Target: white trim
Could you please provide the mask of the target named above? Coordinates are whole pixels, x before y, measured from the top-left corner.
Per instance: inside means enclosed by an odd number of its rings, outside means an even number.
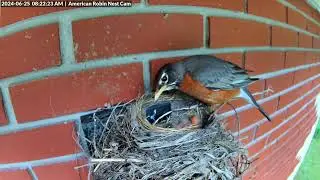
[[[288,180],[294,180],[294,179],[298,172],[304,160],[309,149],[313,138],[317,128],[317,126],[319,122],[320,116],[319,117],[320,111],[320,96],[319,93],[316,99],[316,103],[315,103],[317,111],[317,115],[314,117],[317,118],[316,121],[312,127],[311,131],[305,141],[303,145],[296,155],[296,159],[299,160],[299,163],[298,163],[293,171],[288,178]]]
[[[64,155],[62,156],[55,157],[44,159],[36,160],[21,162],[4,164],[0,164],[0,172],[3,171],[13,170],[18,169],[28,169],[29,167],[33,167],[49,165],[58,163],[62,163],[70,161],[79,159],[87,156],[86,155],[86,154],[82,152],[80,152],[80,153]]]

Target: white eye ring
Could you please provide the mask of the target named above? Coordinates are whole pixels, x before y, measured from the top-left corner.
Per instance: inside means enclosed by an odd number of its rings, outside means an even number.
[[[161,83],[167,83],[169,79],[168,80],[168,75],[165,73],[163,73],[160,79]]]

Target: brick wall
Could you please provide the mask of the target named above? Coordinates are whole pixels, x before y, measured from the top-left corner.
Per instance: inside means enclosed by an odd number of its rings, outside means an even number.
[[[269,123],[256,109],[242,101],[235,101],[240,119],[240,134],[252,160],[255,160],[251,168],[242,178],[247,179],[285,179],[293,170],[298,161],[295,157],[316,120],[315,99],[320,90],[320,15],[303,1],[299,0],[209,0],[154,0],[144,1],[135,0],[132,8],[107,8],[99,10],[92,8],[1,8],[2,17],[0,33],[1,56],[0,73],[0,145],[0,180],[33,179],[87,179],[87,167],[74,169],[87,163],[83,152],[76,142],[76,133],[79,128],[79,117],[85,113],[107,103],[112,104],[131,99],[152,90],[152,82],[157,71],[164,63],[177,61],[186,56],[198,54],[213,54],[253,71],[252,75],[263,79],[249,87],[250,91],[257,92],[272,87],[274,93],[258,96],[259,102],[274,119]],[[232,111],[227,106],[222,112],[230,129],[236,133],[238,126]]]

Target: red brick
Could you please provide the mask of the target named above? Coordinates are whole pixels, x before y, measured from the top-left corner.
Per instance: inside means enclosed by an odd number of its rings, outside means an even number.
[[[0,150],[0,163],[10,163],[28,161],[60,156],[74,153],[79,151],[76,141],[73,137],[74,130],[73,123],[66,124],[62,124],[29,130],[0,136],[0,142],[6,145],[2,146]]]
[[[273,177],[273,179],[287,179],[288,177],[291,173],[295,166],[294,159],[295,161],[295,154],[293,153],[285,154],[283,154],[283,155],[276,165],[273,168],[271,174]]]
[[[289,108],[287,111],[288,111],[288,114],[289,116],[295,113],[303,107],[307,101],[306,102],[306,98],[305,98],[302,100],[297,102],[297,103],[290,107]],[[301,116],[300,114],[302,113],[299,113],[299,116]],[[303,110],[305,111],[307,110]],[[303,112],[305,113],[307,112]]]
[[[313,38],[313,48],[318,49],[320,49],[320,39]]]
[[[235,116],[235,115],[228,117],[222,120],[223,125],[225,129],[232,132],[232,133],[236,133],[234,132],[238,133],[238,129],[236,127],[236,122],[238,122],[236,117]],[[220,114],[224,113],[220,110],[219,113]]]
[[[306,34],[299,33],[299,47],[310,48],[312,48],[312,36],[304,35]]]
[[[239,0],[230,0],[226,1],[224,0],[214,0],[216,1],[208,0],[195,1],[193,0],[148,0],[148,3],[154,5],[165,5],[163,4],[172,5],[177,5],[196,6],[200,6],[217,8],[224,9],[228,9],[236,11],[243,11],[244,9],[244,5],[243,1]]]
[[[197,48],[203,46],[203,21],[201,16],[197,15],[173,14],[164,15],[160,14],[140,14],[136,15],[124,15],[91,19],[78,21],[73,23],[73,33],[75,45],[76,59],[81,62],[91,59],[95,59],[120,55],[141,53],[157,51],[175,50],[189,48]]]
[[[320,53],[314,52],[308,52],[304,53],[306,54],[305,60],[306,58],[306,64],[310,64],[313,63],[320,62]]]
[[[33,169],[39,179],[54,180],[60,179],[63,180],[63,179],[68,180],[81,180],[79,172],[79,171],[74,168],[79,166],[76,161],[72,161],[70,162],[57,164],[53,164],[51,165],[34,167]]]
[[[83,180],[87,180],[88,178],[89,170],[89,166],[87,166],[89,163],[87,158],[79,158],[81,159],[77,159],[77,165],[80,166],[78,170],[79,171],[80,179]],[[91,178],[89,179],[93,179],[93,177],[91,173],[90,173],[89,177]]]
[[[273,26],[272,29],[272,46],[290,47],[297,47],[298,45],[298,39],[297,32],[292,31],[281,27]]]
[[[240,125],[241,129],[246,127],[261,120],[265,118],[256,108],[251,108],[251,109],[243,111],[239,113],[238,113],[240,121]],[[268,115],[272,113],[276,110],[277,104],[277,99],[266,102],[260,106],[262,106]]]
[[[318,25],[314,24],[312,21],[308,20],[306,20],[307,22],[306,21],[307,26],[306,24],[307,28],[306,27],[307,30],[308,31],[315,34],[319,34],[318,29]]]
[[[252,21],[236,19],[231,18],[211,17],[210,20],[210,47],[215,48],[229,47],[240,46],[265,46],[269,45],[269,41],[270,35],[269,30],[269,26],[265,24],[259,23]],[[249,39],[247,35],[251,35]]]
[[[274,0],[265,1],[257,0],[248,0],[248,13],[273,19],[279,21],[285,22],[286,20],[286,7],[280,3]]]
[[[8,123],[8,122],[5,112],[3,104],[3,102],[1,94],[0,95],[0,126],[5,125]]]
[[[264,150],[261,152],[259,152],[259,154],[255,156],[254,155],[254,159],[256,159],[255,165],[256,164],[258,166],[266,160],[268,160],[268,158],[272,157],[272,154],[277,150],[277,146],[274,144],[272,145],[266,145]],[[252,158],[251,156],[250,158]]]
[[[16,171],[0,171],[0,180],[32,180],[32,178],[27,171],[28,170],[18,170]],[[6,9],[5,7],[4,9]]]
[[[299,13],[289,8],[288,9],[288,23],[291,25],[296,26],[302,29],[306,29],[306,19]]]
[[[286,56],[285,65],[286,68],[296,67],[297,66],[304,65],[305,63],[305,54],[302,52],[286,52]]]
[[[252,130],[249,130],[245,132],[240,134],[240,142],[241,141],[243,145],[247,145],[248,143],[252,142],[254,134],[254,129],[250,129]],[[235,135],[237,136],[234,137],[237,138],[239,137],[238,134]],[[236,122],[236,127],[238,127],[238,125]],[[235,131],[237,132],[235,133],[238,133],[238,130]]]
[[[274,142],[276,140],[277,140],[277,144],[279,144],[279,145],[282,143],[278,143],[278,140],[286,141],[288,138],[288,136],[287,135],[283,136],[280,138],[281,135],[285,133],[288,129],[288,125],[284,124],[286,125],[284,125],[277,129],[273,132],[272,133],[268,138],[268,142],[267,142],[268,144]],[[278,139],[279,138],[281,139]]]
[[[298,8],[300,10],[307,14],[307,15],[311,17],[312,16],[312,12],[314,11],[307,3],[307,2],[299,0],[288,0],[288,2],[292,4]]]
[[[268,143],[270,143],[274,141],[276,139],[280,137],[280,136],[288,131],[291,132],[289,131],[294,131],[294,129],[291,129],[289,130],[290,127],[292,127],[292,122],[289,122],[294,120],[292,119],[291,119],[291,120],[284,124],[279,128],[277,129],[273,132],[271,134],[268,139]],[[285,136],[281,138],[282,142],[287,140],[290,136],[289,136],[286,134]],[[276,143],[279,144],[281,143]]]
[[[276,139],[275,145],[280,148],[277,149],[280,150],[280,152],[283,147],[284,146],[288,146],[289,142],[293,142],[292,141],[299,138],[299,132],[297,128],[296,130],[296,126],[295,128],[291,129],[284,134],[283,136],[279,137],[279,139]],[[275,139],[271,139],[270,135],[268,139],[268,144],[273,142],[274,140]]]
[[[248,148],[249,154],[249,156],[255,155],[257,153],[261,151],[264,147],[267,139],[265,138],[263,138],[263,139],[258,142],[257,142]]]
[[[255,178],[256,172],[253,167],[253,169],[252,171],[250,167],[250,169],[245,171],[241,178],[243,180],[251,180]]]
[[[320,17],[319,13],[315,10],[313,10],[312,15],[312,16],[315,20],[319,22],[320,21]]]
[[[307,51],[305,59],[305,63],[308,64],[316,63],[320,62],[320,53],[316,53],[308,52]],[[309,77],[311,77],[319,74],[320,70],[320,66],[316,66],[314,67],[308,68],[309,72],[307,73]]]
[[[0,79],[15,75],[38,70],[50,67],[60,65],[59,37],[58,30],[58,24],[53,24],[35,28],[25,31],[16,33],[6,37],[1,38],[0,45],[0,55],[2,60],[0,68]],[[10,8],[4,8],[7,9],[12,9]]]
[[[276,71],[280,70],[284,68],[284,53],[282,52],[249,52],[247,53],[246,54],[246,58],[245,65],[246,69],[250,69],[251,70],[255,72],[252,74],[260,74],[269,72]]]
[[[253,94],[255,93],[262,92],[265,88],[265,80],[260,80],[254,83],[249,85],[248,87],[249,91]],[[257,100],[261,99],[262,98],[264,97],[261,95],[256,95],[255,98]]]
[[[272,130],[272,129],[276,127],[287,118],[287,114],[286,112],[282,112],[282,113],[273,118],[271,122],[268,122],[270,121],[264,123],[259,126],[256,132],[255,138],[256,136],[256,138],[265,134],[266,133],[267,133]]]
[[[294,72],[294,84],[296,84],[305,80],[313,76],[312,71],[309,69],[303,69],[305,70],[301,70]]]
[[[106,103],[113,104],[120,102],[131,100],[144,92],[143,87],[142,68],[141,64],[135,63],[137,64],[131,64],[106,68],[102,68],[86,71],[79,72],[61,76],[51,77],[22,84],[11,87],[10,90],[12,96],[12,100],[18,122],[24,122],[66,114],[93,109],[102,106]]]
[[[315,87],[320,84],[320,79],[318,76],[318,78],[312,81],[312,86]],[[315,90],[319,93],[320,93],[320,89]]]
[[[293,78],[294,74],[293,73],[290,73],[286,74],[267,79],[266,82],[267,86],[265,87],[268,88],[268,87],[273,89],[274,93],[276,93],[286,89],[293,85]]]
[[[71,8],[61,7],[36,7],[38,8],[26,7],[22,8],[18,7],[11,7],[9,8],[2,8],[1,11],[1,18],[2,16],[0,27],[14,23],[20,21],[33,17],[42,15],[54,12],[61,11],[68,9],[72,9]],[[35,1],[37,0],[33,0],[31,1]]]
[[[310,82],[302,86],[301,87],[287,93],[287,94],[280,96],[279,105],[279,109],[280,109],[286,106],[290,103],[297,99],[298,98],[302,95],[309,91],[312,86],[312,82]]]
[[[310,77],[312,77],[319,74],[320,70],[320,66],[317,66],[309,68],[309,73]],[[318,77],[317,79],[319,79]]]

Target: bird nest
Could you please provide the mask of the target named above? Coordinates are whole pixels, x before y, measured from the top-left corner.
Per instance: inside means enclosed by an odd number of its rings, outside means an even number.
[[[209,179],[228,180],[240,178],[241,174],[247,169],[250,164],[247,159],[247,150],[243,148],[242,144],[233,136],[231,132],[225,130],[223,124],[210,116],[210,112],[206,106],[189,98],[177,96],[162,96],[155,103],[151,96],[144,96],[131,103],[97,110],[92,116],[92,121],[84,123],[82,123],[85,134],[85,139],[89,148],[91,169],[94,179],[120,180],[127,179],[142,179],[146,180],[165,179]],[[192,118],[197,118],[197,124],[192,122]]]

